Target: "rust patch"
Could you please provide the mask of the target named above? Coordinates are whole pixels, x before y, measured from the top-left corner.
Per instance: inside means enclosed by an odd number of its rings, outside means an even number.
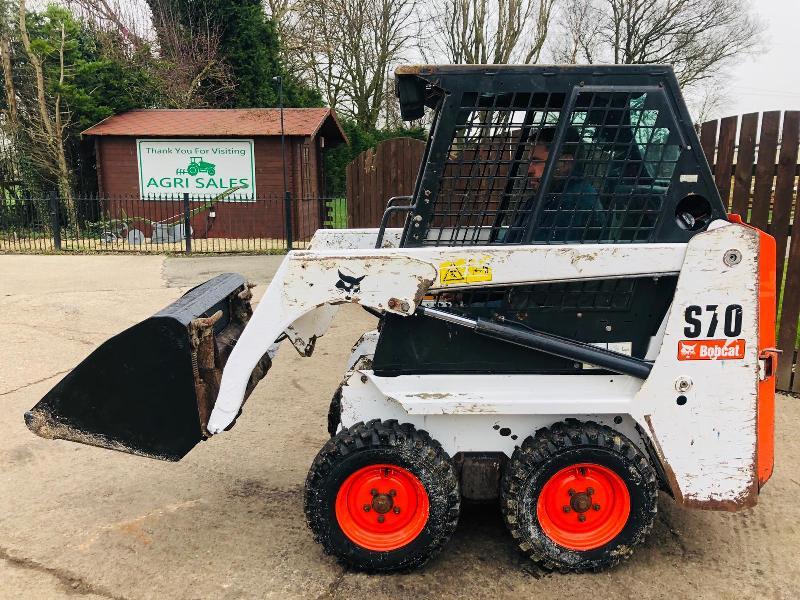
[[[588,253],[584,254],[577,254],[573,256],[570,262],[574,265],[579,262],[591,262],[597,259],[597,255],[592,253]]]
[[[666,479],[675,500],[677,504],[684,505],[684,498],[674,472],[669,464],[664,457],[664,453],[661,447],[655,432],[650,415],[645,415],[644,419],[647,424],[650,434],[650,439],[661,462]]]
[[[423,298],[433,284],[434,280],[433,278],[427,278],[422,276],[418,276],[418,284],[416,292],[414,296],[414,303],[417,307],[421,303]]]
[[[685,507],[695,509],[719,511],[735,512],[755,506],[757,502],[757,494],[749,493],[745,493],[741,497],[731,500],[717,500],[713,499],[701,500],[694,498],[684,498],[681,504]]]
[[[734,512],[757,505],[758,488],[757,482],[754,478],[748,490],[738,497],[730,500],[702,499],[692,496],[683,496],[674,472],[668,462],[664,458],[664,454],[657,439],[649,414],[644,417],[650,431],[650,437],[663,466],[664,472],[674,496],[675,502],[679,505],[689,508],[705,510]]]

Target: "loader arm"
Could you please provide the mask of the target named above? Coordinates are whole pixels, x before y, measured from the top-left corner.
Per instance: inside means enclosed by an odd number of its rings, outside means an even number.
[[[207,427],[210,434],[220,433],[235,420],[243,403],[251,373],[260,358],[283,332],[293,332],[300,352],[314,338],[323,334],[332,316],[324,307],[348,302],[404,316],[412,315],[427,292],[444,288],[456,290],[475,284],[500,286],[525,283],[673,274],[680,273],[687,244],[651,244],[587,244],[569,247],[540,246],[452,248],[448,247],[363,249],[359,248],[335,249],[323,244],[320,250],[294,251],[288,254],[269,286],[231,354],[223,374],[218,397]],[[537,265],[537,272],[531,272],[531,264]],[[362,236],[362,241],[368,241],[371,236]]]

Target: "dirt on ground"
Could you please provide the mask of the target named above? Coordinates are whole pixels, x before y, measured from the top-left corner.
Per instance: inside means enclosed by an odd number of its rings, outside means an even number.
[[[326,412],[354,340],[376,320],[355,306],[345,306],[311,358],[301,359],[287,343],[282,347],[267,378],[256,388],[235,428],[200,445],[179,463],[166,463],[67,442],[41,439],[28,432],[21,417],[67,372],[106,338],[159,310],[195,284],[223,271],[240,271],[258,284],[256,300],[282,258],[272,256],[165,259],[159,256],[0,256],[0,323],[4,338],[0,363],[0,598],[230,599],[249,598],[600,598],[795,598],[800,588],[800,526],[793,512],[800,494],[800,437],[800,400],[783,395],[777,399],[776,470],[754,509],[734,514],[677,509],[670,497],[661,496],[655,530],[630,561],[607,573],[578,575],[543,573],[518,552],[494,504],[464,506],[457,532],[442,554],[420,570],[405,574],[367,575],[346,569],[314,543],[304,521],[302,489],[309,464],[326,439]],[[135,381],[119,381],[119,386],[136,385]]]

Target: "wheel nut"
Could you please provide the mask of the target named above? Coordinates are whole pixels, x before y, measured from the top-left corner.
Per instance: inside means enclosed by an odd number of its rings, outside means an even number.
[[[383,523],[385,519],[384,515],[380,515],[377,517],[377,521],[380,523]]]
[[[564,505],[563,508],[563,512],[565,513],[569,513],[571,509],[570,506],[566,505]]]
[[[588,487],[586,491],[587,495],[593,495],[594,493],[594,489],[590,487]]]
[[[399,514],[401,511],[401,509],[399,507],[395,506],[394,508],[393,506],[393,511],[395,514]]]
[[[389,496],[394,497],[396,495],[396,491],[394,489],[390,489],[389,493]]]
[[[601,507],[600,506],[599,504],[595,504],[594,503],[593,508],[595,511],[599,511]]]
[[[580,522],[584,522],[586,519],[586,518],[585,514],[582,513],[578,515],[578,519]]]
[[[378,491],[377,490],[373,488],[370,492],[372,496],[376,496],[378,495]]]
[[[368,504],[364,504],[363,506],[363,510],[366,512],[368,512],[371,510],[371,506]]]
[[[568,491],[569,496],[574,496],[576,492],[575,491],[574,489],[570,488]]]

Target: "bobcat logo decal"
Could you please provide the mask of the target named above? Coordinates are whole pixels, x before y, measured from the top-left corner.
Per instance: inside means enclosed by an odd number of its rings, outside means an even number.
[[[355,277],[347,276],[338,269],[339,282],[338,280],[335,286],[336,288],[344,291],[346,299],[350,299],[355,294],[360,293],[360,282],[367,276]]]

